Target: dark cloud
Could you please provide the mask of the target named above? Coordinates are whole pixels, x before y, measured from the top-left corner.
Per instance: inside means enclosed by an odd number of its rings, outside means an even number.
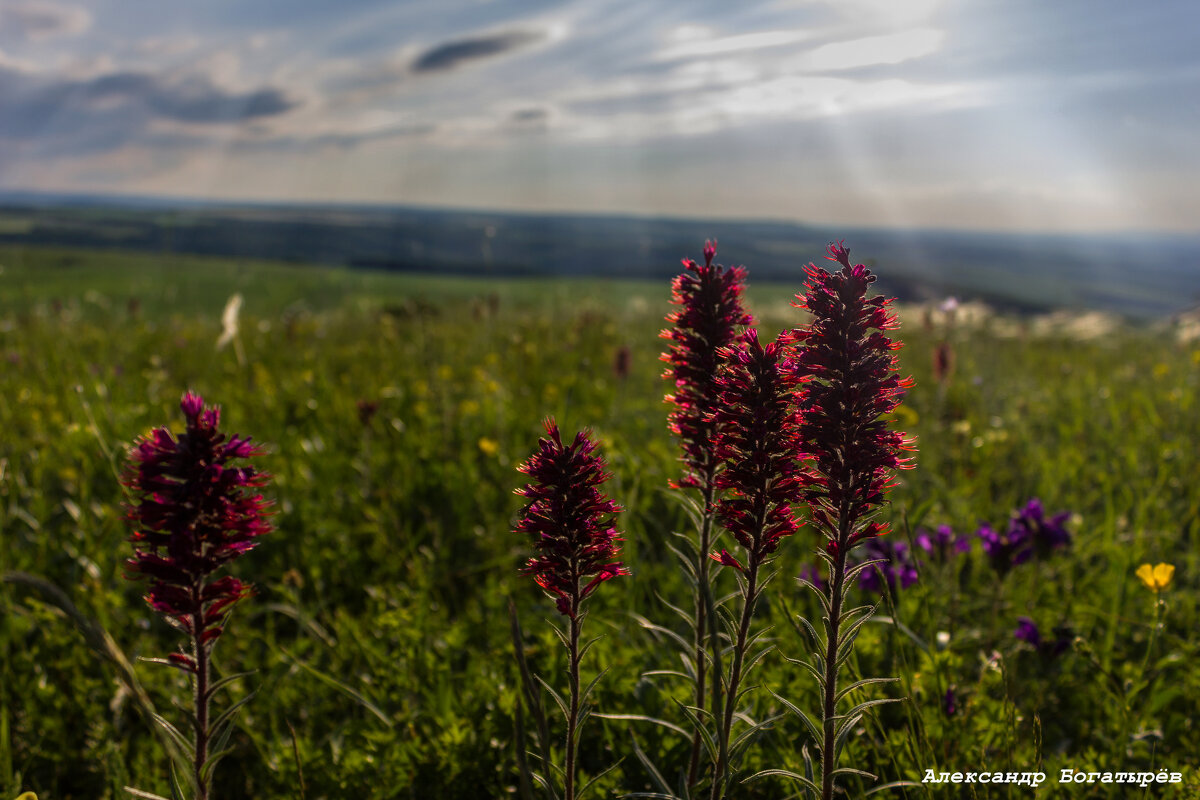
[[[17,2],[0,7],[0,32],[22,38],[35,40],[80,33],[90,26],[91,16],[84,8],[73,6],[42,2]]]
[[[127,71],[110,73],[87,79],[44,79],[30,73],[0,68],[0,136],[18,139],[72,133],[76,125],[90,126],[95,121],[110,122],[115,119],[118,125],[134,132],[155,118],[195,124],[241,123],[285,113],[297,104],[278,89],[267,88],[243,92],[232,92],[219,88],[205,77],[193,77],[183,81],[168,81],[148,73]]]
[[[203,134],[204,126],[233,122],[244,127],[292,109],[296,103],[274,87],[235,93],[217,87],[206,77],[196,76],[183,80],[168,80],[148,73],[128,71],[114,72],[85,79],[46,78],[36,74],[0,67],[0,169],[26,158],[45,159],[86,156],[116,151],[132,145],[146,148],[148,152],[173,152],[190,147],[219,146],[222,137]],[[155,121],[166,120],[202,126],[188,133],[156,131]]]
[[[511,116],[511,120],[516,123],[525,124],[545,121],[548,117],[548,113],[545,109],[539,108],[528,108],[515,111]]]
[[[510,31],[490,35],[459,39],[446,42],[426,50],[413,61],[412,70],[417,73],[445,71],[457,68],[467,62],[500,55],[525,47],[544,38],[544,33],[529,31]]]

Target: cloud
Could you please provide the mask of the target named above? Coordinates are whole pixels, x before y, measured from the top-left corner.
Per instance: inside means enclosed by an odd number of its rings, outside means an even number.
[[[39,40],[61,36],[75,35],[86,31],[91,25],[92,19],[90,14],[84,7],[31,0],[27,2],[17,2],[0,7],[0,31],[16,35],[22,39]]]
[[[0,67],[0,136],[16,137],[53,135],[56,130],[67,129],[67,119],[73,124],[88,124],[88,117],[103,118],[113,111],[124,113],[132,122],[156,119],[195,124],[235,123],[282,114],[297,104],[277,88],[264,88],[243,92],[229,91],[217,86],[205,76],[190,76],[182,80],[165,79],[145,72],[117,71],[82,79],[47,79],[35,73]]]
[[[468,62],[501,55],[528,46],[545,38],[545,34],[539,31],[511,31],[448,41],[428,49],[419,55],[412,63],[412,70],[417,73],[447,71],[454,69]]]

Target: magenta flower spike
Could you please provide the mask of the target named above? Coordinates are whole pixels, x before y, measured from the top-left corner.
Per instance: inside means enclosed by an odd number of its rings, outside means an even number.
[[[604,496],[597,487],[609,479],[603,458],[594,454],[596,446],[585,430],[577,433],[571,445],[565,447],[554,419],[546,419],[545,426],[549,437],[540,439],[537,451],[517,469],[534,481],[515,492],[530,501],[520,512],[516,530],[530,535],[538,552],[524,567],[523,572],[533,575],[539,586],[555,599],[559,612],[571,618],[578,616],[581,604],[601,583],[630,572],[619,562],[621,540],[614,525],[614,517],[622,508]]]
[[[805,493],[815,526],[826,536],[832,557],[845,556],[845,550],[861,540],[887,533],[887,525],[868,521],[873,511],[884,503],[895,469],[911,468],[913,460],[900,454],[913,448],[913,440],[889,428],[883,416],[895,410],[912,380],[898,378],[893,351],[900,347],[883,333],[896,327],[896,319],[889,309],[890,299],[865,296],[875,277],[863,264],[850,266],[848,251],[841,243],[829,245],[829,258],[843,267],[833,274],[811,264],[806,270],[809,281],[797,307],[809,310],[815,316],[810,326],[790,332],[797,347],[796,374],[801,383],[800,412],[801,437],[812,456],[812,481]]]
[[[146,602],[190,638],[190,652],[170,654],[169,663],[194,677],[195,689],[193,771],[191,778],[200,799],[206,798],[213,764],[208,763],[209,719],[211,653],[235,604],[252,593],[251,586],[232,576],[212,577],[222,566],[256,546],[259,537],[269,532],[269,504],[258,491],[271,477],[244,462],[263,453],[247,439],[219,432],[219,408],[205,407],[201,397],[188,391],[180,403],[186,420],[186,430],[175,438],[166,428],[157,428],[134,443],[122,482],[132,494],[127,513],[135,555],[127,563],[130,578],[144,577],[150,581]]]
[[[703,266],[689,259],[682,260],[685,270],[673,280],[671,302],[680,308],[665,318],[672,326],[660,334],[671,343],[661,359],[668,364],[663,376],[674,388],[664,399],[672,408],[668,418],[669,429],[680,439],[685,475],[669,484],[674,488],[699,489],[700,495],[698,535],[686,557],[685,572],[694,589],[693,647],[690,655],[695,665],[693,703],[696,708],[707,709],[707,674],[709,658],[704,654],[710,643],[711,622],[708,618],[711,592],[708,556],[713,540],[714,501],[717,491],[715,480],[720,467],[715,448],[720,421],[715,418],[719,394],[718,380],[727,346],[733,344],[740,329],[754,321],[741,302],[747,270],[739,266],[726,268],[712,263],[716,252],[715,242],[705,242]],[[703,735],[697,730],[693,736],[687,781],[690,787],[698,781]],[[736,560],[726,552],[724,564],[737,565]],[[721,688],[713,683],[713,703]]]
[[[802,501],[805,477],[793,403],[796,380],[786,347],[779,341],[762,346],[753,327],[723,352],[726,367],[717,380],[719,400],[713,420],[716,429],[715,456],[724,465],[714,484],[725,492],[716,507],[716,518],[745,551],[745,564],[724,550],[709,555],[712,559],[741,573],[742,609],[734,640],[728,679],[722,682],[725,687],[711,790],[711,800],[719,800],[732,790],[731,733],[740,695],[752,616],[764,583],[762,571],[783,538],[793,534],[800,528],[792,512],[792,504]]]
[[[824,641],[817,640],[823,698],[820,787],[822,800],[832,800],[838,752],[845,740],[846,726],[854,724],[871,704],[861,704],[847,713],[838,714],[838,675],[844,649],[874,610],[869,607],[844,609],[848,581],[881,563],[876,559],[853,564],[848,559],[855,545],[887,533],[887,525],[874,518],[893,483],[894,471],[913,465],[902,453],[913,448],[913,440],[889,428],[885,416],[894,410],[912,381],[898,378],[894,350],[900,347],[885,334],[898,325],[887,298],[866,296],[875,276],[863,264],[851,265],[848,250],[839,242],[828,247],[828,259],[841,266],[834,273],[809,264],[805,292],[795,305],[814,315],[809,326],[790,332],[796,348],[795,367],[799,384],[799,434],[811,458],[809,479],[803,492],[813,524],[826,540],[824,556],[829,572],[828,587],[821,592],[826,613]]]
[[[595,454],[596,445],[585,431],[578,432],[570,446],[565,446],[555,421],[549,417],[544,424],[549,437],[540,439],[536,452],[517,469],[533,481],[515,492],[529,501],[519,514],[515,530],[532,536],[537,553],[523,568],[556,603],[557,610],[569,619],[569,633],[560,635],[568,652],[569,700],[565,709],[567,720],[566,753],[564,769],[564,800],[576,800],[575,772],[579,727],[587,715],[580,712],[587,693],[580,693],[580,661],[587,647],[579,647],[584,616],[582,604],[601,584],[616,577],[630,574],[620,561],[620,538],[613,519],[622,510],[597,488],[609,478],[603,458]]]
[[[674,409],[668,417],[670,430],[680,439],[687,474],[678,484],[683,487],[711,489],[716,463],[713,452],[714,424],[712,416],[717,404],[717,377],[721,361],[721,350],[734,342],[740,328],[753,323],[753,317],[743,308],[742,301],[746,271],[741,265],[727,268],[712,263],[716,253],[715,243],[706,241],[704,251],[705,264],[701,266],[691,259],[683,259],[684,271],[673,280],[671,303],[682,307],[667,316],[666,321],[673,326],[659,335],[672,343],[661,358],[669,365],[662,376],[673,383],[675,391],[664,398]]]
[[[749,564],[760,564],[777,549],[781,538],[794,534],[799,528],[790,506],[803,498],[804,479],[801,446],[792,403],[796,379],[789,365],[788,352],[779,341],[761,346],[756,329],[749,329],[735,346],[726,348],[727,370],[718,378],[719,404],[713,418],[718,434],[714,453],[726,468],[714,479],[717,487],[728,491],[717,505],[717,518],[746,551]],[[719,553],[711,557],[721,562]]]

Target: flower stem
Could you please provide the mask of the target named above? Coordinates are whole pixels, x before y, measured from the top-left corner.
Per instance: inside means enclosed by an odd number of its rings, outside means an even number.
[[[202,642],[203,632],[203,605],[201,601],[202,585],[198,584],[192,588],[193,601],[197,610],[193,615],[192,636],[193,657],[195,661],[194,737],[193,777],[195,786],[196,800],[208,800],[209,795],[207,781],[203,773],[203,768],[208,756],[209,717],[209,684],[210,654],[206,643]]]
[[[710,570],[708,557],[713,519],[712,501],[714,493],[712,482],[712,471],[711,466],[704,478],[704,511],[699,532],[699,548],[697,552],[697,582],[695,602],[695,667],[696,671],[694,700],[697,709],[705,709],[707,673],[707,650],[709,621],[707,616],[708,598],[710,591]],[[689,788],[694,787],[698,779],[702,740],[698,729],[693,735],[691,756],[689,762],[687,784]]]
[[[730,678],[725,703],[718,753],[718,763],[715,768],[711,794],[712,800],[722,800],[724,793],[723,789],[729,769],[728,746],[741,678],[741,673],[750,623],[757,597],[757,574],[760,564],[758,558],[751,552],[746,569],[746,584],[743,609],[733,652],[733,659],[730,670]]]
[[[836,767],[835,741],[836,737],[836,706],[838,669],[837,660],[840,643],[840,620],[845,591],[846,547],[840,545],[830,582],[830,614],[825,662],[823,721],[822,770],[822,800],[832,800],[834,785],[834,771]]]
[[[579,670],[580,657],[579,650],[579,641],[581,629],[581,621],[578,614],[579,600],[573,597],[569,642],[569,675],[570,693],[566,748],[564,800],[575,800],[575,768],[577,745],[577,727],[580,689]]]

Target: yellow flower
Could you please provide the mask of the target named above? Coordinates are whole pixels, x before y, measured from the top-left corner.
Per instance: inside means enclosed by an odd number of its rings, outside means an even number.
[[[498,442],[486,437],[481,437],[478,441],[478,446],[481,452],[489,456],[494,455],[498,452],[499,446]]]
[[[38,800],[37,795],[33,792],[25,792],[18,796],[15,800]]]
[[[1172,580],[1175,568],[1172,564],[1160,563],[1153,567],[1148,563],[1142,565],[1137,569],[1136,574],[1147,587],[1156,594],[1168,587]]]

